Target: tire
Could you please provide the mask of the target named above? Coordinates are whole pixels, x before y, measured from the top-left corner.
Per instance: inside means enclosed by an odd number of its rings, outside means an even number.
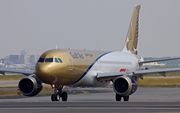
[[[54,101],[56,101],[55,94],[52,94],[51,96],[51,100]]]
[[[59,101],[60,99],[60,95],[59,94],[55,94],[55,101]]]
[[[129,96],[125,96],[123,97],[124,101],[129,101]]]
[[[67,93],[66,92],[62,92],[61,96],[62,100],[63,101],[67,101],[68,97]]]
[[[121,96],[116,93],[115,97],[116,95],[116,101],[121,101]]]
[[[60,96],[57,94],[52,94],[51,96],[51,100],[54,101],[59,101],[60,100]]]

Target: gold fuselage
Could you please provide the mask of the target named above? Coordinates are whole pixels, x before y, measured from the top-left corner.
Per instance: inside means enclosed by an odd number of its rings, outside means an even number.
[[[37,62],[35,68],[35,75],[43,82],[49,84],[69,85],[70,85],[77,82],[77,81],[84,76],[92,64],[95,63],[97,58],[101,55],[107,53],[107,52],[100,51],[82,50],[61,49],[54,49],[45,52],[39,57],[42,58],[59,58],[63,61],[61,63],[55,62]]]

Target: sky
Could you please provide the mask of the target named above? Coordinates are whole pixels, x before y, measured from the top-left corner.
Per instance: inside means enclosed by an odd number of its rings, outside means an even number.
[[[180,6],[180,0],[0,0],[0,58],[4,57],[10,54],[20,54],[20,50],[26,50],[30,54],[39,55],[50,49],[61,48],[84,49],[114,51],[119,51],[123,48],[127,33],[132,14],[135,4],[140,4],[141,6],[140,12],[139,29],[138,55],[145,57],[155,57],[176,56],[180,56],[179,47],[180,49]]]

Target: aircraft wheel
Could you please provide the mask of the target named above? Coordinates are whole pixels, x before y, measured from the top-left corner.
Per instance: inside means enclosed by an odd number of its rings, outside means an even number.
[[[59,101],[60,100],[60,96],[57,94],[52,94],[51,96],[51,100],[54,101]]]
[[[55,94],[52,94],[51,96],[51,100],[54,101],[56,101]]]
[[[61,97],[62,97],[62,101],[67,101],[68,97],[67,92],[62,92]]]
[[[121,96],[116,93],[116,101],[121,101]]]
[[[123,97],[124,101],[129,101],[129,96],[125,96]]]
[[[60,100],[60,95],[59,94],[55,94],[55,98],[57,102],[58,101]]]

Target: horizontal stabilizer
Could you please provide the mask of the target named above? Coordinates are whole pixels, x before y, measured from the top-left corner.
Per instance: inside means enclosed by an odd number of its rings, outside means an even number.
[[[176,57],[172,58],[167,58],[155,59],[151,60],[139,61],[140,65],[142,63],[144,63],[157,62],[162,61],[175,60],[180,59],[180,57]]]

